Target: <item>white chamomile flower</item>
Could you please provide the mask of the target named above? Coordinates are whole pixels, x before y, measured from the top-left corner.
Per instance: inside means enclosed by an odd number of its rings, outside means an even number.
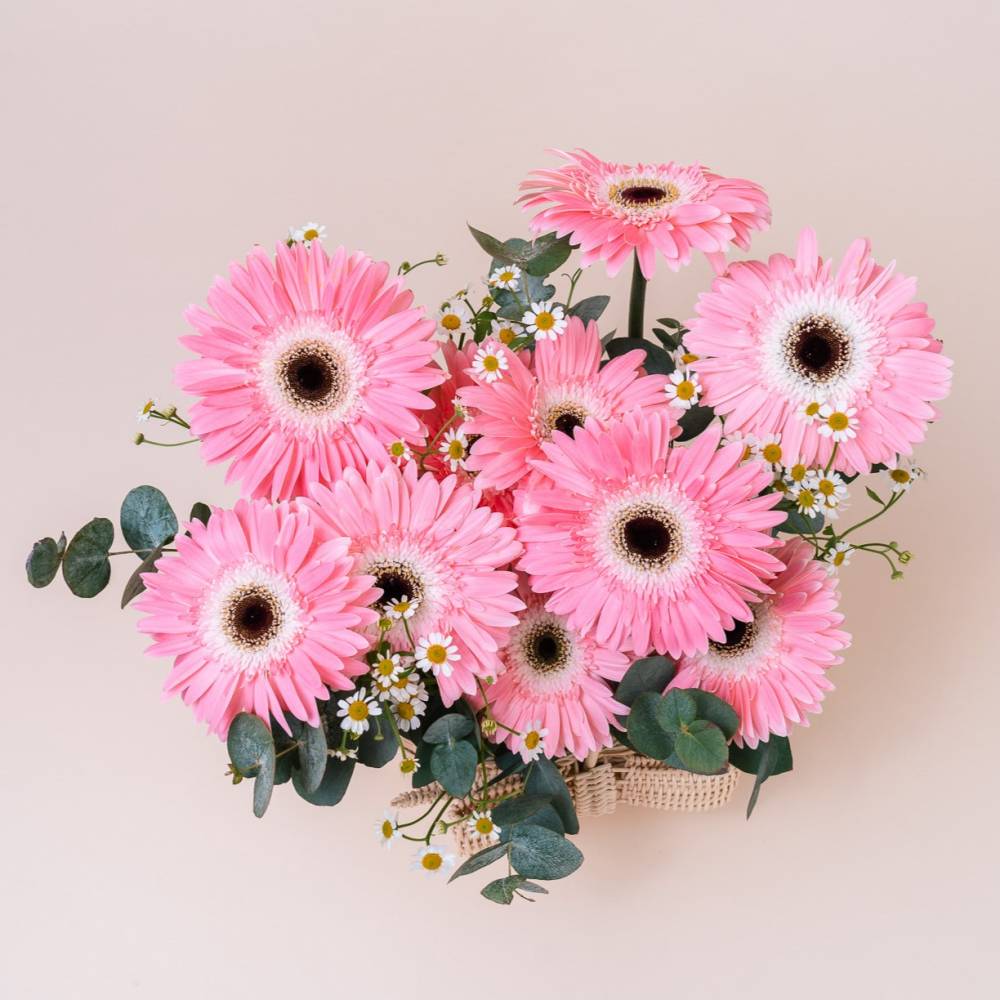
[[[421,718],[425,713],[428,704],[426,690],[416,693],[407,700],[394,700],[390,707],[400,732],[408,732],[418,729],[421,724]]]
[[[559,306],[550,307],[540,302],[532,302],[529,310],[523,314],[522,321],[528,333],[534,334],[536,341],[548,339],[555,340],[565,331],[567,324],[563,308]]]
[[[689,352],[682,346],[679,350],[672,355],[676,365],[681,366],[686,366],[700,360],[700,356],[696,354]]]
[[[435,845],[427,845],[418,850],[410,867],[414,870],[421,871],[432,878],[440,873],[449,871],[455,864],[455,858],[453,854]]]
[[[697,373],[681,370],[676,370],[670,374],[668,382],[665,387],[665,392],[671,404],[679,408],[687,410],[697,403],[702,391]]]
[[[348,748],[342,749],[338,747],[329,751],[330,755],[335,759],[339,761],[344,762],[357,759],[357,750],[354,748]]]
[[[820,410],[822,404],[818,401],[812,401],[803,407],[799,412],[799,416],[807,423],[812,423],[820,419]]]
[[[439,447],[439,452],[445,457],[452,473],[465,468],[465,461],[468,456],[468,439],[461,429],[447,430]]]
[[[472,366],[474,372],[486,382],[490,383],[503,379],[503,374],[508,368],[508,363],[504,349],[495,343],[486,343],[475,354]]]
[[[474,810],[466,823],[470,830],[490,842],[498,842],[502,829],[493,822],[491,810]]]
[[[909,491],[915,481],[924,475],[924,471],[908,460],[900,458],[894,467],[886,471],[891,484],[892,493],[901,493]]]
[[[781,437],[781,433],[773,433],[761,436],[758,446],[757,453],[762,460],[776,469],[780,468],[782,458]]]
[[[291,227],[289,231],[289,240],[296,243],[301,243],[308,246],[314,241],[323,241],[326,237],[326,226],[315,222],[309,222],[299,227]]]
[[[849,564],[851,555],[854,550],[850,543],[844,541],[840,541],[824,555],[824,560],[828,565],[828,571],[833,572]]]
[[[152,412],[159,407],[155,398],[149,398],[144,404],[137,415],[137,421],[141,423],[147,422],[151,419]]]
[[[789,494],[799,512],[808,517],[813,517],[822,512],[823,500],[820,494],[806,484],[802,483],[797,483],[790,489]]]
[[[401,465],[412,458],[412,452],[407,442],[401,439],[390,442],[387,446],[387,451],[394,464]]]
[[[399,676],[391,685],[389,692],[394,701],[406,701],[412,698],[421,696],[427,690],[415,672],[411,670]]]
[[[725,436],[721,442],[723,446],[734,444],[739,444],[743,446],[743,453],[741,457],[741,462],[749,461],[757,455],[759,446],[759,441],[755,435],[739,432],[735,432]]]
[[[398,827],[398,813],[394,813],[386,809],[383,819],[375,824],[375,830],[378,841],[380,842],[384,849],[391,849],[393,842],[401,837],[401,833]]]
[[[826,472],[816,470],[811,472],[807,481],[809,488],[818,494],[823,502],[825,512],[829,520],[834,520],[845,506],[848,495],[847,486],[842,476],[834,471]]]
[[[491,330],[491,336],[494,337],[504,345],[508,345],[519,336],[519,331],[516,330],[510,321],[501,319],[496,319],[492,321]]]
[[[789,487],[793,488],[798,485],[804,484],[810,476],[810,469],[802,463],[798,463],[794,465],[786,468],[784,478]]]
[[[839,443],[856,437],[857,422],[856,415],[857,411],[855,407],[848,407],[845,402],[825,403],[819,408],[819,417],[821,421],[817,432],[824,437],[830,437],[834,442]]]
[[[368,696],[366,688],[362,687],[355,691],[347,698],[338,700],[338,708],[337,717],[341,719],[341,728],[358,736],[368,731],[370,724],[370,718],[381,715],[382,711],[378,704],[375,695]]]
[[[371,673],[374,687],[381,693],[385,693],[391,690],[393,684],[399,677],[402,667],[399,654],[390,654],[378,658],[372,668]]]
[[[462,302],[456,299],[443,305],[438,315],[438,330],[447,338],[458,339],[461,334],[468,334],[472,331],[469,324],[471,314],[467,306]]]
[[[408,757],[404,756],[401,760],[399,766],[400,773],[411,775],[415,774],[420,769],[420,762],[414,757]]]
[[[540,721],[533,721],[519,739],[517,749],[520,753],[523,761],[529,763],[539,758],[543,753],[545,748],[544,741],[548,733],[547,729],[543,728]]]
[[[442,675],[446,677],[450,676],[452,672],[452,664],[460,660],[460,654],[453,642],[451,634],[446,635],[438,632],[433,632],[417,641],[415,652],[416,664],[423,671],[431,670],[435,676]]]
[[[517,291],[520,286],[521,271],[519,267],[513,264],[508,265],[503,265],[494,270],[489,277],[489,285],[495,288]]]
[[[396,599],[392,600],[388,602],[382,607],[385,614],[389,619],[394,621],[407,620],[411,619],[419,608],[421,602],[416,598],[411,598],[405,594]]]

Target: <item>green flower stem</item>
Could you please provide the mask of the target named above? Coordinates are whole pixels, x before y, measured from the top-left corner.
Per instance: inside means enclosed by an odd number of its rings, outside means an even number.
[[[634,256],[628,319],[628,337],[642,339],[644,334],[644,315],[646,288],[648,283],[641,270],[637,252]]]
[[[402,823],[397,823],[397,829],[413,826],[423,821],[437,806],[446,793],[442,791],[435,799],[424,813],[412,820]],[[420,840],[424,838],[414,838]]]
[[[582,269],[578,268],[573,274],[569,276],[570,282],[569,290],[565,304],[565,308],[568,315],[572,302],[576,285],[582,274]]]
[[[828,475],[837,454],[839,447],[839,442],[834,442],[830,457],[824,469],[824,476]]]
[[[835,534],[831,540],[831,544],[836,544],[836,542],[845,538],[850,534],[860,528],[872,522],[884,514],[902,497],[903,493],[901,492],[893,495],[888,502],[883,505],[882,509],[869,517],[857,523],[838,535]]]
[[[445,812],[454,800],[453,796],[448,796],[446,801],[432,821],[429,829],[423,841],[429,846],[433,834],[438,823],[441,819]]]
[[[419,261],[415,264],[409,265],[405,262],[401,263],[397,270],[397,275],[402,275],[407,274],[420,267],[429,264],[439,264],[440,267],[444,265],[439,263],[440,254],[434,257]]]
[[[176,447],[198,442],[200,439],[196,437],[183,441],[171,443],[165,443],[151,440],[144,436],[136,443],[143,444],[147,444],[162,447]]]
[[[131,549],[109,551],[107,556],[113,556],[130,554],[139,555],[144,555],[144,553],[137,550]],[[163,548],[160,552],[176,552],[177,548]],[[145,554],[148,555],[148,551]]]

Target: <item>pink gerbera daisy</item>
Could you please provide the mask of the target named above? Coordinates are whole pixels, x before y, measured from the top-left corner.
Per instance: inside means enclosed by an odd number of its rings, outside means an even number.
[[[556,340],[539,342],[534,353],[532,372],[520,357],[507,352],[509,365],[504,380],[466,387],[459,391],[459,399],[475,415],[464,424],[468,434],[479,436],[472,448],[467,467],[479,472],[478,481],[483,486],[505,489],[515,484],[531,471],[531,460],[543,458],[542,446],[557,430],[570,435],[590,417],[601,427],[632,409],[659,409],[669,412],[669,401],[665,395],[666,376],[640,374],[645,355],[641,350],[631,351],[600,366],[602,347],[596,323],[585,324],[578,318],[571,319],[563,336]]]
[[[838,269],[818,256],[814,231],[805,228],[799,239],[796,260],[779,253],[766,262],[737,262],[701,297],[684,344],[701,358],[692,365],[702,377],[704,402],[724,417],[727,430],[756,434],[780,433],[784,464],[826,465],[837,444],[836,468],[847,473],[866,472],[873,463],[892,464],[898,454],[909,455],[938,411],[930,402],[942,399],[949,390],[951,361],[941,354],[941,343],[932,336],[934,325],[924,303],[914,302],[915,282],[873,262],[867,240],[853,242]]]
[[[675,272],[690,261],[693,248],[706,253],[718,271],[723,268],[725,250],[733,244],[747,250],[751,231],[765,229],[770,221],[770,209],[764,189],[750,181],[721,177],[698,165],[684,166],[673,163],[626,165],[606,162],[581,149],[570,153],[553,150],[568,162],[560,168],[537,170],[519,186],[526,193],[518,200],[527,210],[543,206],[530,223],[535,232],[556,231],[560,236],[568,234],[581,249],[581,263],[585,266],[602,259],[613,277],[635,251],[644,277],[653,278],[657,250]]]
[[[320,724],[316,701],[329,698],[329,690],[353,689],[352,679],[369,669],[359,656],[370,644],[363,632],[376,618],[368,606],[376,595],[370,576],[356,575],[347,539],[331,536],[304,510],[281,504],[273,507],[263,500],[240,500],[232,510],[214,509],[207,526],[194,519],[176,539],[178,555],[160,558],[156,572],[143,575],[147,590],[136,605],[147,614],[137,627],[155,639],[148,652],[176,658],[164,692],[179,695],[215,733],[224,738],[235,714],[251,711],[267,722],[271,715],[290,733],[284,712],[315,727]]]
[[[545,755],[558,756],[569,753],[582,760],[591,751],[612,745],[611,727],[615,716],[627,714],[628,708],[614,700],[608,681],[619,681],[629,666],[629,659],[616,649],[601,644],[571,628],[565,618],[544,609],[544,601],[522,584],[519,592],[528,604],[501,655],[505,670],[488,692],[493,717],[503,725],[520,733],[533,728],[537,719],[546,730]],[[519,749],[519,737],[501,729],[500,733],[512,749]]]
[[[550,481],[527,487],[518,533],[527,548],[519,566],[530,574],[534,591],[551,594],[545,606],[599,643],[643,655],[652,649],[673,655],[704,651],[710,638],[721,642],[736,619],[750,620],[749,603],[768,590],[766,582],[782,565],[767,549],[777,544],[768,531],[786,516],[771,509],[780,499],[777,493],[760,494],[772,481],[772,472],[760,461],[740,465],[744,450],[738,443],[719,449],[720,429],[713,424],[686,447],[667,447],[677,428],[668,412],[633,412],[604,430],[591,420],[571,438],[561,434],[541,446],[548,460],[532,462]]]
[[[707,651],[682,659],[671,687],[697,687],[714,693],[733,706],[741,720],[736,742],[754,747],[772,733],[787,737],[790,723],[808,725],[806,713],[818,713],[826,691],[834,687],[826,677],[826,669],[843,661],[836,653],[850,644],[850,635],[838,628],[844,617],[837,610],[839,596],[825,566],[812,558],[812,547],[797,538],[779,552],[785,569],[770,583],[774,594],[752,608],[752,620],[738,621],[721,642],[711,641]]]
[[[523,609],[523,602],[512,593],[517,583],[516,574],[504,568],[522,553],[513,528],[504,524],[502,515],[481,504],[480,490],[450,475],[438,480],[431,472],[419,476],[414,462],[401,469],[391,465],[382,470],[371,464],[363,475],[350,468],[333,487],[315,486],[311,506],[336,534],[348,535],[362,571],[372,575],[382,595],[376,601],[381,607],[406,599],[410,614],[399,619],[387,636],[396,648],[411,648],[423,638],[436,645],[455,645],[458,656],[436,677],[445,705],[476,691],[476,679],[497,674],[497,652],[518,620],[514,613]]]
[[[422,439],[423,427],[415,412],[433,406],[423,391],[437,385],[445,376],[432,361],[434,323],[411,305],[412,296],[399,279],[389,279],[389,266],[339,248],[330,257],[317,241],[309,245],[278,246],[275,261],[257,247],[244,265],[232,263],[229,281],[218,279],[207,297],[210,310],[192,306],[185,315],[198,332],[181,340],[202,357],[180,364],[176,377],[182,390],[204,397],[192,409],[191,423],[207,462],[230,461],[227,481],[240,480],[245,494],[279,499],[303,495],[311,482],[333,482],[345,467],[358,466],[371,459],[386,461],[386,445],[397,439],[414,443]]]

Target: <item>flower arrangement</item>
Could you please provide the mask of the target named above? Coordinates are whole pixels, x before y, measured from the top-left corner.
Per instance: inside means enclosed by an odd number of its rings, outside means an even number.
[[[287,783],[309,804],[335,806],[361,768],[395,764],[413,787],[374,826],[384,847],[412,844],[414,868],[433,876],[458,862],[439,837],[451,829],[469,854],[451,878],[503,864],[482,895],[500,904],[546,891],[538,882],[564,877],[580,866],[577,813],[600,779],[611,797],[623,773],[734,782],[737,770],[754,775],[748,817],[764,781],[791,768],[790,730],[818,712],[849,640],[838,607],[838,576],[856,553],[883,559],[898,580],[911,552],[858,534],[902,502],[922,473],[911,457],[949,388],[951,367],[912,279],[874,261],[867,240],[856,240],[838,263],[820,256],[814,232],[804,229],[792,256],[729,262],[771,218],[763,188],[692,165],[608,163],[579,150],[523,181],[521,198],[535,238],[501,240],[472,228],[489,261],[482,290],[463,288],[429,319],[405,283],[416,267],[447,264],[443,255],[392,270],[359,252],[326,249],[324,225],[293,228],[272,254],[257,246],[185,314],[194,331],[180,340],[195,356],[177,367],[177,385],[197,399],[188,416],[149,399],[135,443],[171,447],[198,442],[206,463],[223,463],[243,496],[231,510],[197,503],[181,524],[162,491],[146,484],[129,491],[120,510],[121,547],[110,519],[95,517],[72,537],[37,541],[26,562],[29,583],[44,588],[60,573],[75,596],[96,597],[111,581],[111,557],[139,559],[124,588],[122,607],[134,601],[151,653],[173,661],[165,683],[227,746],[232,782],[253,781],[253,814],[264,815],[276,785]],[[705,253],[717,274],[688,321],[644,319],[645,291],[660,259],[674,271]],[[602,261],[612,276],[633,261],[626,334],[600,330],[608,296],[577,296],[586,267]],[[860,484],[870,505],[847,517]],[[150,425],[181,438],[151,440]],[[412,819],[397,811],[426,804]]]

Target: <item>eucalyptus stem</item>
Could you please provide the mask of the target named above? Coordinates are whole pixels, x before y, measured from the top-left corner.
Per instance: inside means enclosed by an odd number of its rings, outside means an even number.
[[[628,337],[642,339],[644,335],[644,318],[646,287],[648,282],[642,273],[637,253],[634,254],[628,319]]]

